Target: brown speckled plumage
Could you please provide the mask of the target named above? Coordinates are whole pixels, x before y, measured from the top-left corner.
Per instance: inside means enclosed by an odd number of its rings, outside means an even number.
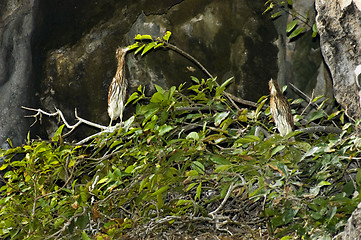
[[[278,130],[281,136],[285,136],[286,135],[294,129],[294,123],[292,114],[290,106],[287,100],[282,93],[276,81],[272,79],[269,81],[270,99],[270,108],[273,119]]]
[[[116,51],[116,56],[118,63],[117,69],[109,88],[108,97],[108,114],[111,120],[109,125],[111,125],[113,120],[115,120],[119,117],[122,123],[122,119],[126,97],[127,84],[128,85],[125,75],[125,56],[128,49],[126,48],[118,48]]]

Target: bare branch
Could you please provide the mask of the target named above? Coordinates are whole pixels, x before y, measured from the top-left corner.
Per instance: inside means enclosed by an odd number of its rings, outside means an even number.
[[[56,112],[52,113],[47,112],[41,109],[36,109],[23,106],[22,107],[22,108],[30,111],[37,112],[33,115],[29,115],[24,117],[31,117],[35,118],[35,122],[33,124],[36,122],[38,117],[41,118],[43,114],[44,115],[51,117],[59,116],[59,117],[66,127],[70,129],[70,133],[72,131],[80,125],[83,124],[85,124],[89,126],[97,128],[102,130],[109,129],[109,127],[105,126],[95,123],[89,121],[82,118],[77,115],[77,111],[75,108],[75,116],[78,121],[78,122],[73,125],[70,125],[65,118],[63,114],[60,109],[55,108]]]
[[[330,126],[315,126],[313,127],[309,127],[302,129],[299,130],[303,132],[304,133],[317,133],[317,132],[332,133],[341,134],[342,132],[343,131],[339,128]]]
[[[223,209],[223,207],[230,196],[231,193],[236,187],[245,185],[245,181],[242,177],[242,183],[241,183],[234,185],[234,183],[232,182],[226,194],[226,195],[221,203],[217,208],[218,209],[216,209],[210,213],[209,214],[213,219],[216,218],[216,214],[222,207]]]

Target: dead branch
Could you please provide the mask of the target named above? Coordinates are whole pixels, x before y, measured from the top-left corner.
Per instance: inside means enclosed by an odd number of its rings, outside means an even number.
[[[56,112],[50,113],[45,111],[41,109],[36,109],[23,106],[22,107],[23,109],[31,111],[36,112],[35,114],[26,116],[24,117],[32,117],[35,119],[32,125],[30,126],[33,126],[38,120],[39,119],[41,121],[43,115],[50,117],[58,117],[60,121],[62,121],[68,129],[70,129],[67,133],[63,135],[64,137],[68,135],[72,132],[79,126],[82,124],[84,124],[101,130],[101,132],[97,133],[86,138],[77,143],[78,146],[87,142],[91,139],[106,132],[110,132],[114,130],[117,126],[105,126],[89,121],[78,116],[77,111],[77,109],[75,109],[75,117],[78,121],[76,123],[72,125],[68,123],[68,122],[65,118],[61,110],[55,108]]]
[[[109,129],[109,127],[105,126],[95,123],[89,121],[78,116],[77,111],[77,109],[75,109],[75,118],[79,121],[74,124],[75,125],[70,125],[65,118],[63,114],[60,109],[55,108],[56,112],[52,113],[47,112],[41,109],[36,109],[23,106],[22,107],[23,109],[31,111],[36,112],[35,114],[26,116],[24,117],[32,117],[36,119],[32,125],[33,125],[37,122],[38,118],[38,116],[41,121],[42,115],[50,116],[48,117],[54,117],[58,116],[60,119],[70,131],[70,132],[66,133],[68,134],[73,131],[77,127],[82,124],[85,124],[89,126],[97,128],[102,130]]]

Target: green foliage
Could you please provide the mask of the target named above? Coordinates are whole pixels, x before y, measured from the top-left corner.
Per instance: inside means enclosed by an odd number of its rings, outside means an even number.
[[[163,37],[161,38],[153,39],[153,37],[149,35],[142,35],[138,34],[134,39],[136,42],[128,47],[129,50],[135,50],[135,54],[141,53],[142,56],[148,52],[153,49],[156,49],[160,47],[164,47],[165,45],[168,41],[171,35],[171,31],[167,31]]]
[[[266,9],[263,14],[270,12],[272,13],[271,18],[275,19],[285,14],[287,15],[291,15],[292,19],[288,24],[286,28],[286,32],[291,40],[292,39],[300,35],[306,31],[312,30],[312,37],[317,37],[318,31],[315,23],[313,23],[315,19],[310,19],[307,12],[307,16],[305,16],[297,10],[293,8],[293,0],[284,1],[286,0],[267,0],[265,3]]]
[[[145,102],[144,90],[140,86],[129,102],[137,103],[136,114],[113,132],[105,132],[95,137],[87,146],[76,146],[64,142],[61,135],[64,126],[60,127],[50,142],[44,141],[33,141],[21,146],[2,151],[5,161],[2,168],[11,167],[4,177],[6,184],[0,189],[3,196],[0,200],[0,236],[16,239],[38,239],[46,237],[57,239],[118,239],[124,235],[140,239],[146,236],[141,234],[151,225],[157,225],[148,234],[153,237],[166,229],[156,222],[163,219],[167,229],[182,227],[185,232],[189,231],[188,227],[177,222],[177,217],[212,220],[210,213],[219,206],[232,185],[231,198],[220,212],[230,225],[246,224],[252,229],[267,226],[268,234],[278,238],[315,238],[331,236],[341,230],[347,219],[360,201],[360,197],[356,194],[361,188],[361,169],[348,167],[357,159],[361,143],[360,139],[351,133],[353,125],[345,126],[341,136],[322,135],[317,139],[306,137],[297,132],[283,138],[276,134],[268,138],[262,135],[255,135],[257,125],[272,129],[265,108],[259,107],[255,110],[234,111],[221,93],[229,81],[219,87],[213,79],[199,79],[192,77],[194,84],[189,89],[192,93],[184,96],[182,86],[165,90],[156,85],[157,91]],[[246,217],[248,211],[238,206],[255,204],[258,214],[251,219]],[[327,122],[327,117],[316,112],[308,120]],[[267,97],[259,100],[259,106],[267,106]],[[350,174],[356,175],[356,181],[349,178]],[[233,212],[226,212],[230,208],[237,209]],[[254,217],[260,220],[257,226]],[[334,114],[333,119],[340,114]]]
[[[0,150],[0,156],[5,160],[0,170],[8,169],[2,180],[4,184],[0,189],[2,196],[0,200],[0,238],[19,239],[156,239],[165,232],[182,233],[180,237],[195,236],[211,232],[217,235],[227,235],[233,232],[233,237],[259,238],[259,231],[276,239],[311,239],[328,238],[342,230],[347,219],[360,201],[361,171],[357,164],[361,141],[354,133],[359,123],[353,124],[345,122],[343,109],[329,115],[323,110],[329,101],[320,97],[313,99],[300,114],[294,113],[295,125],[301,128],[314,124],[343,126],[341,135],[295,131],[283,137],[273,132],[267,96],[260,98],[256,109],[235,109],[224,93],[232,78],[219,85],[216,78],[202,79],[190,77],[194,84],[184,91],[184,85],[172,86],[168,91],[155,84],[156,92],[150,97],[145,96],[145,90],[141,85],[129,98],[127,104],[136,104],[136,113],[112,131],[106,130],[90,138],[88,145],[78,145],[66,142],[62,134],[65,125],[60,126],[50,141],[30,140],[22,146],[14,147],[9,139],[10,150]],[[128,47],[143,54],[158,47],[166,47],[171,33],[167,32],[163,38],[155,40],[149,35],[137,35],[135,44]],[[299,98],[290,103],[294,107],[302,103]],[[311,105],[317,106],[306,115]]]

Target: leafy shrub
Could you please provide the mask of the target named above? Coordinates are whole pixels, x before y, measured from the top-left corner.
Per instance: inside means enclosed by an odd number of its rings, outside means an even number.
[[[197,236],[205,234],[243,236],[256,239],[263,235],[286,239],[293,238],[314,238],[331,236],[341,230],[347,219],[360,201],[359,192],[361,181],[361,170],[356,166],[361,141],[353,132],[353,124],[345,124],[341,135],[329,134],[318,134],[318,139],[297,130],[284,138],[272,132],[273,126],[269,119],[266,97],[261,98],[255,110],[245,109],[236,111],[222,93],[229,81],[220,86],[212,79],[197,79],[193,77],[192,94],[184,95],[182,85],[165,90],[158,86],[156,93],[147,99],[141,86],[128,100],[137,104],[135,115],[111,132],[107,131],[100,132],[86,145],[69,144],[62,138],[63,126],[61,126],[50,141],[30,140],[22,146],[0,151],[5,160],[1,169],[10,168],[4,176],[5,185],[1,187],[2,197],[0,201],[0,236],[12,239],[119,239],[127,237],[135,239],[164,237],[166,233],[176,236]],[[267,137],[256,129],[261,126],[272,135]],[[327,118],[322,117],[315,120],[327,124]]]

